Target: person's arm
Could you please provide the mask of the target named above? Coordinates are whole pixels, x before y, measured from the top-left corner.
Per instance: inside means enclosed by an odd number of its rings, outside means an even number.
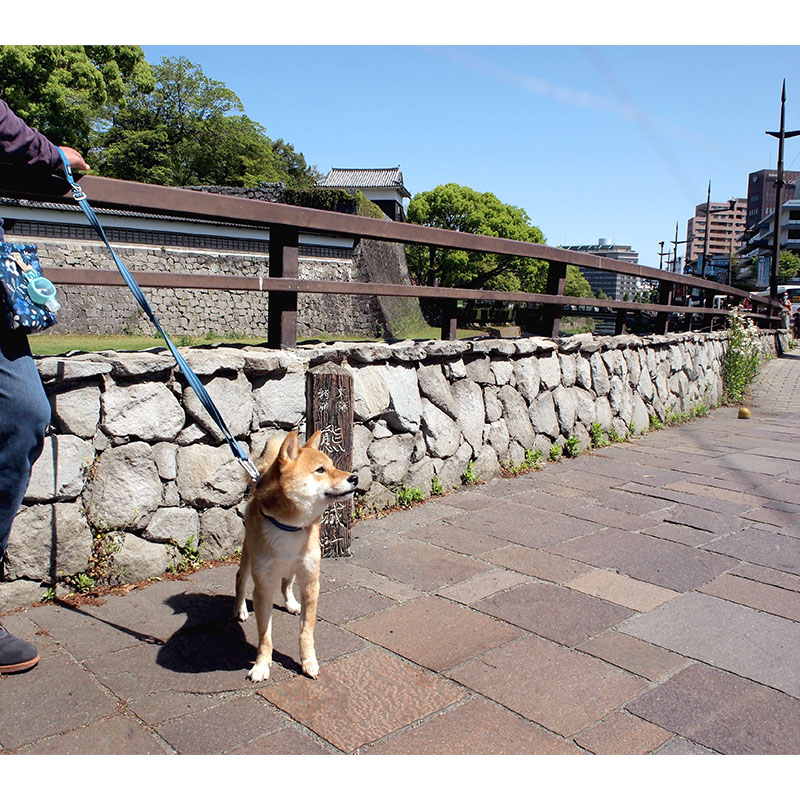
[[[61,168],[62,162],[56,146],[37,130],[29,126],[11,110],[5,102],[0,99],[0,152],[6,160],[17,166],[43,166],[55,170]],[[77,151],[68,147],[61,147],[71,167],[80,170],[89,170],[88,165]]]

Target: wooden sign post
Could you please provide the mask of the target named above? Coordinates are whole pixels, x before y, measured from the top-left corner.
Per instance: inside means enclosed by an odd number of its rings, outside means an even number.
[[[338,469],[352,471],[353,425],[353,378],[346,369],[337,365],[325,365],[307,372],[306,397],[306,439],[318,430],[322,433],[320,449],[328,455]],[[331,505],[323,516],[320,533],[323,558],[349,556],[353,503],[351,499]]]

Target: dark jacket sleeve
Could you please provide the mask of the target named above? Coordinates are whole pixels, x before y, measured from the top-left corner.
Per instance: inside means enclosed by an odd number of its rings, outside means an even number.
[[[30,127],[12,111],[4,101],[0,100],[0,161],[17,166],[35,166],[48,167],[55,170],[62,164],[57,148],[45,136],[35,129]]]

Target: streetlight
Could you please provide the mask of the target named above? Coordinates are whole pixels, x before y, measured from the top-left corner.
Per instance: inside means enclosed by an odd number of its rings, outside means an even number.
[[[659,242],[660,247],[659,256],[659,269],[663,269],[662,262],[663,264],[663,257],[665,254],[664,250],[664,246],[665,242],[663,241]]]
[[[678,241],[678,222],[676,222],[675,238],[671,242],[673,245],[673,271],[677,273],[677,246],[680,244],[685,244],[689,240]]]
[[[783,177],[783,165],[784,143],[785,138],[789,138],[800,135],[800,130],[785,132],[785,105],[786,95],[784,78],[782,86],[780,124],[780,130],[776,132],[767,131],[766,134],[779,139],[776,190],[776,195],[774,217],[774,233],[773,252],[770,281],[770,300],[775,301],[777,297],[778,273],[780,250],[780,225],[781,209],[783,198],[783,187],[785,183]],[[768,313],[772,314],[771,306]]]

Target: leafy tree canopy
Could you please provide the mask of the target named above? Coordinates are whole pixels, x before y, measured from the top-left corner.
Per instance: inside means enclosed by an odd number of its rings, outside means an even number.
[[[0,85],[3,97],[12,109],[30,125],[38,129],[57,144],[68,145],[88,154],[93,132],[109,123],[113,110],[123,103],[128,87],[136,86],[145,91],[153,85],[152,73],[141,48],[137,46],[21,45],[0,46]]]
[[[503,203],[491,192],[480,193],[468,187],[450,183],[413,196],[408,209],[408,222],[470,233],[544,244],[545,240],[541,230],[533,224],[524,209]],[[547,264],[539,260],[416,246],[408,246],[409,270],[419,284],[511,291],[544,292],[547,278]],[[570,265],[567,276],[567,294],[592,297],[591,289],[576,267]]]
[[[784,250],[780,254],[778,263],[779,267],[779,279],[782,281],[795,277],[800,271],[800,256],[793,252],[788,250]]]
[[[272,141],[262,126],[245,115],[243,105],[237,95],[222,83],[206,76],[200,67],[182,57],[176,59],[166,58],[152,68],[156,84],[150,92],[131,87],[125,104],[114,117],[112,126],[98,137],[100,170],[106,176],[169,185],[190,185],[205,184],[239,186],[256,186],[260,181],[280,182],[293,187],[313,186],[320,173],[307,165],[304,156],[282,139]]]
[[[245,115],[242,101],[225,84],[207,77],[200,67],[183,58],[165,58],[155,67],[147,62],[140,46],[0,46],[0,91],[13,110],[56,143],[76,147],[99,175],[167,185],[213,184],[252,187],[263,181],[282,182],[291,187],[312,187],[321,176],[291,144],[281,139],[271,140],[262,126]]]

